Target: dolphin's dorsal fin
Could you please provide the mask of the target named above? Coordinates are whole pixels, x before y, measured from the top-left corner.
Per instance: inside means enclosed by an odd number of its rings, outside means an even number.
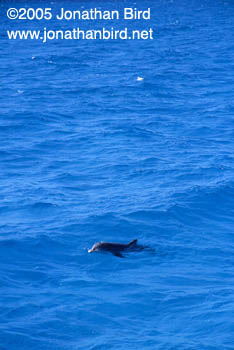
[[[133,239],[135,240],[130,241],[128,244],[129,247],[135,245],[136,245],[137,241],[137,239]]]

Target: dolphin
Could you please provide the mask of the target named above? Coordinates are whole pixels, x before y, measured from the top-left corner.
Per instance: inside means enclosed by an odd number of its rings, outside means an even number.
[[[94,244],[92,248],[88,250],[88,253],[96,252],[99,251],[106,252],[110,252],[115,256],[123,258],[123,256],[121,253],[121,252],[132,249],[137,248],[137,239],[135,239],[126,244],[114,243],[102,242],[98,242]]]

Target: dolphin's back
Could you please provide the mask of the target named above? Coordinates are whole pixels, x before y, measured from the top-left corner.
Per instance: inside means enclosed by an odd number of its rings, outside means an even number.
[[[128,249],[135,248],[137,243],[137,239],[135,239],[126,244],[117,243],[101,242],[95,243],[92,248],[87,251],[90,253],[96,251],[108,251],[119,257],[124,257],[119,253],[121,252]]]

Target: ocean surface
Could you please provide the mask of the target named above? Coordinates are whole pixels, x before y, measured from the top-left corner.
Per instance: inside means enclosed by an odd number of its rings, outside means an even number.
[[[69,1],[0,1],[0,87],[0,350],[234,350],[234,90],[234,6],[231,0]],[[7,40],[6,29],[26,29],[61,28],[111,26],[123,29],[127,24],[122,20],[111,22],[51,22],[8,20],[5,13],[9,7],[19,8],[24,6],[74,9],[97,8],[123,11],[123,7],[151,8],[151,21],[130,21],[128,27],[154,29],[154,40],[79,41],[73,40],[52,40],[46,43],[34,40]],[[152,249],[125,253],[122,259],[110,254],[86,252],[95,242],[102,241],[126,243],[135,238]]]

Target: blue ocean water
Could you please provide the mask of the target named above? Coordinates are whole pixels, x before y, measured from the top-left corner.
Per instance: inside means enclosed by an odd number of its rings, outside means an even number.
[[[166,350],[234,350],[234,273],[233,268],[234,234],[234,82],[233,78],[234,36],[233,26],[234,6],[231,0],[170,0],[121,1],[53,1],[7,1],[1,2],[1,41],[0,168],[0,289],[0,350],[115,350],[151,349]],[[46,23],[9,21],[4,14],[9,7],[21,7],[26,5],[33,7],[45,7],[74,9],[98,7],[122,11],[124,7],[151,8],[152,16],[151,21],[136,21],[129,25],[139,28],[154,28],[154,40],[128,41],[51,41],[45,44],[39,41],[7,40],[6,29],[43,28]],[[151,246],[152,251],[130,252],[122,259],[109,254],[88,254],[87,250],[97,241],[127,242],[137,237],[140,244]],[[72,28],[76,23],[66,22],[58,23],[52,20],[47,26],[51,28]],[[125,27],[122,21],[110,25]],[[82,26],[94,26],[99,24],[83,23]]]

